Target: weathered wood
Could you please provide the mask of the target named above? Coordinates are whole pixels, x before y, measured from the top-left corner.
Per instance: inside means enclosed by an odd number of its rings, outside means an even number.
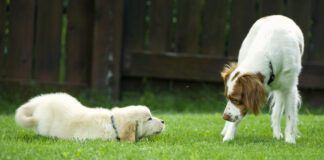
[[[296,22],[296,23],[301,29],[303,33],[304,37],[304,50],[303,61],[305,61],[309,60],[310,56],[309,50],[309,46],[310,32],[312,20],[311,21],[312,4],[312,0],[306,0],[308,1],[302,0],[287,0],[287,15]]]
[[[177,12],[178,10],[175,38],[175,47],[176,45],[175,51],[180,53],[191,54],[195,54],[199,52],[199,36],[201,16],[202,1],[194,0],[178,0],[177,3]]]
[[[172,14],[172,10],[173,0],[153,0],[151,6],[149,13],[150,15],[149,33],[148,42],[148,50],[155,51],[166,51],[170,49],[171,47],[171,34]]]
[[[309,61],[321,63],[324,63],[324,14],[323,9],[324,5],[324,1],[320,0],[315,0],[317,1],[314,1],[312,21],[313,21],[312,32],[311,31],[312,38],[311,51],[309,55]]]
[[[124,24],[125,22],[124,29],[124,50],[140,50],[144,49],[145,24],[144,21],[146,16],[145,11],[146,0],[124,0],[125,6],[124,14],[125,14],[124,18],[125,16]]]
[[[120,63],[121,53],[122,31],[123,1],[117,0],[96,0],[95,3],[94,42],[93,40],[92,70],[91,85],[93,89],[98,89],[105,90],[111,93],[113,99],[118,99],[120,96]]]
[[[215,55],[220,56],[224,56],[225,48],[226,25],[228,4],[228,0],[206,0],[204,5],[202,22],[201,45],[201,54]]]
[[[5,29],[6,13],[6,1],[4,0],[0,0],[0,77],[1,79],[3,72],[2,74],[3,70],[4,58],[5,36]]]
[[[168,79],[190,80],[199,81],[221,82],[222,78],[220,77],[220,73],[223,68],[224,64],[227,64],[232,61],[236,61],[235,59],[225,58],[219,58],[214,56],[202,55],[178,55],[174,53],[159,52],[155,53],[151,53],[143,51],[141,52],[136,52],[126,55],[131,55],[131,57],[129,58],[131,66],[124,66],[123,72],[124,76],[135,77],[146,77]],[[324,65],[320,64],[304,64],[302,73],[300,77],[300,86],[306,88],[320,88],[324,89]]]
[[[62,0],[37,0],[37,20],[36,33],[35,56],[35,65],[34,78],[38,80],[49,81],[58,81],[59,68],[60,48],[61,27],[62,9],[63,5]]]
[[[250,28],[257,19],[256,9],[255,4],[256,6],[256,0],[233,0],[232,3],[231,15],[230,26],[229,38],[229,42],[227,50],[228,51],[227,55],[230,57],[237,57],[241,45]]]
[[[32,70],[32,63],[34,32],[34,22],[35,4],[35,0],[24,1],[26,0],[15,0],[10,2],[10,20],[9,18],[10,23],[9,45],[8,54],[6,59],[5,72],[5,78],[27,80],[31,78]]]
[[[260,16],[262,17],[271,15],[282,14],[284,13],[285,5],[284,1],[286,0],[259,0]]]
[[[300,78],[300,86],[303,87],[315,89],[324,89],[324,69],[324,64],[322,63],[318,64],[304,64],[303,67],[302,72],[299,78]]]
[[[80,84],[89,84],[90,78],[90,71],[92,46],[93,34],[93,22],[94,4],[93,0],[70,0],[67,12],[68,16],[68,30],[66,62],[66,82]]]
[[[170,53],[160,52],[156,53],[142,52],[135,52],[127,55],[131,55],[131,57],[127,59],[131,60],[130,66],[124,66],[124,76],[147,77],[170,79],[195,80],[200,81],[221,81],[220,72],[222,69],[224,64],[228,62],[228,59],[222,58],[216,58],[215,56],[197,55],[178,55],[175,53]]]

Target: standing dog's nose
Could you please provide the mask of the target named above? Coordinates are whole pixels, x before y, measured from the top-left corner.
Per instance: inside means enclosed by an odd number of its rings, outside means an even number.
[[[164,120],[161,120],[161,123],[164,124]]]
[[[227,114],[223,114],[223,119],[229,121],[230,120],[230,116]]]

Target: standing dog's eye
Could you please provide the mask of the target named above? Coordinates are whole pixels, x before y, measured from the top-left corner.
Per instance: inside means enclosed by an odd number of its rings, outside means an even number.
[[[232,103],[236,105],[239,105],[241,103],[237,100],[231,100]]]
[[[151,116],[148,120],[148,121],[152,120],[152,118]]]

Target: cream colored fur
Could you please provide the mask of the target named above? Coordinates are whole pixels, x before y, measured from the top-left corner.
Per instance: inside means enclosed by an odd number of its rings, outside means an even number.
[[[73,97],[65,93],[54,93],[50,94],[46,94],[35,97],[31,99],[26,103],[19,107],[16,111],[15,119],[17,124],[25,128],[32,128],[39,134],[43,136],[56,137],[66,139],[92,139],[115,140],[117,136],[111,121],[111,117],[113,114],[119,138],[122,140],[133,142],[140,138],[161,133],[164,128],[164,121],[161,120],[152,116],[149,109],[145,106],[130,106],[122,108],[114,108],[111,110],[103,108],[90,108],[86,107]]]

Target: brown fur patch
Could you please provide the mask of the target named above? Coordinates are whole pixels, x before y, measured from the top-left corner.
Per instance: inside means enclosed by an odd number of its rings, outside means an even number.
[[[120,139],[123,141],[136,142],[137,138],[136,134],[137,124],[134,122],[127,122],[123,127],[122,129],[121,127],[120,135]]]
[[[236,73],[235,74],[232,78],[231,80],[233,81],[240,73],[239,71]]]
[[[264,87],[262,82],[263,80],[263,76],[261,77],[257,74],[245,74],[237,78],[238,79],[236,85],[234,86],[234,90],[232,94],[231,95],[232,97],[236,97],[236,99],[238,99],[239,104],[236,105],[240,108],[242,113],[246,112],[248,110],[255,114],[256,115],[260,112],[261,108],[264,103],[266,99],[266,95]]]
[[[224,91],[224,95],[227,96],[227,93],[228,89],[226,84],[229,76],[237,67],[237,63],[231,62],[230,64],[226,64],[224,67],[222,73],[221,71],[221,75],[223,79],[225,88]]]
[[[231,62],[230,64],[226,64],[224,67],[222,72],[221,73],[222,79],[223,77],[224,82],[227,81],[228,77],[237,67],[237,63]]]

